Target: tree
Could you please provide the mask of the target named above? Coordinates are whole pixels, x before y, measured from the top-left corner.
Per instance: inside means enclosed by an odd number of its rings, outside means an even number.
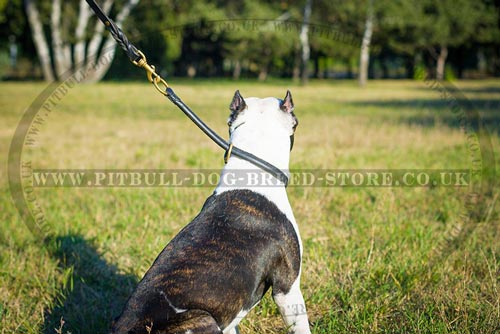
[[[286,21],[290,18],[290,8],[282,3],[248,0],[244,0],[237,4],[237,11],[229,7],[225,9],[229,24],[234,23],[233,28],[227,30],[225,48],[225,55],[233,64],[233,78],[238,79],[242,71],[246,70],[261,80],[266,80],[269,74],[273,69],[283,67],[284,59],[293,52],[294,44],[299,41],[296,26]]]
[[[374,15],[373,0],[369,0],[366,18],[365,28],[361,45],[360,55],[359,76],[359,83],[363,88],[366,84],[368,77],[369,56],[369,52],[373,31],[374,19]]]
[[[104,35],[104,25],[100,22],[96,22],[93,30],[88,28],[89,23],[92,13],[85,0],[80,0],[77,11],[72,2],[61,2],[61,0],[54,0],[49,11],[50,17],[51,49],[44,31],[43,20],[37,5],[33,0],[25,0],[24,4],[34,43],[45,81],[51,81],[58,79],[63,79],[64,74],[71,70],[80,71],[85,70],[86,75],[82,77],[83,81],[90,82],[98,81],[102,79],[110,67],[115,55],[116,43],[110,34],[103,43]],[[140,0],[127,0],[117,12],[115,21],[119,27],[125,22],[131,11]],[[114,0],[105,0],[102,7],[105,13],[109,14],[114,4]]]
[[[44,33],[43,28],[39,14],[38,10],[32,1],[26,0],[25,3],[25,7],[29,23],[31,28],[33,39],[42,70],[45,81],[53,81],[55,78],[53,71],[51,67],[50,52]]]
[[[423,25],[423,31],[427,41],[426,46],[427,49],[436,61],[436,66],[435,75],[437,80],[443,80],[446,60],[448,55],[448,48],[452,46],[457,46],[464,43],[474,32],[481,19],[483,11],[484,13],[483,3],[479,1],[476,2],[464,0],[442,0],[436,2],[427,0],[422,8],[424,12],[425,22],[429,25]]]
[[[126,23],[125,31],[132,42],[148,56],[148,60],[160,71],[178,75],[231,76],[249,75],[265,79],[268,75],[293,76],[298,82],[307,69],[307,63],[314,64],[314,76],[320,78],[332,75],[351,78],[359,74],[361,84],[381,66],[385,77],[401,74],[402,65],[406,68],[406,75],[412,77],[415,64],[442,78],[449,62],[461,74],[464,70],[478,68],[482,74],[500,74],[499,24],[499,2],[488,0],[427,0],[417,1],[395,0],[314,0],[313,6],[307,1],[238,0],[227,2],[216,0],[166,0],[99,0],[103,9],[120,24]],[[98,81],[105,73],[112,78],[130,78],[142,76],[142,71],[129,71],[127,56],[120,52],[116,53],[113,39],[105,34],[103,24],[98,22],[84,0],[0,0],[0,65],[10,78],[23,78],[27,75],[40,76],[40,68],[46,80],[57,79],[69,71],[82,71],[87,81]],[[9,42],[15,38],[19,50],[19,62],[16,69],[7,68]]]
[[[439,80],[444,80],[445,66],[450,48],[462,46],[473,39],[479,39],[478,30],[486,24],[491,25],[493,20],[488,19],[493,9],[489,9],[484,1],[456,0],[442,0],[438,1],[428,0],[420,1],[390,1],[385,3],[389,17],[397,18],[385,23],[383,27],[388,36],[389,44],[398,52],[404,52],[408,54],[416,54],[421,50],[431,55],[435,63],[434,76]]]
[[[304,8],[303,21],[299,37],[301,46],[301,62],[302,66],[301,75],[301,81],[302,85],[307,84],[309,75],[308,68],[308,64],[310,55],[309,34],[309,24],[311,15],[312,5],[312,0],[307,0]]]
[[[312,57],[317,68],[316,71],[318,76],[323,77],[324,66],[340,68],[341,67],[346,68],[345,77],[352,78],[359,62],[360,56],[360,48],[365,25],[367,10],[367,0],[355,0],[351,1],[333,0],[317,0],[315,3],[315,10],[313,17],[315,24],[311,24],[311,43]]]

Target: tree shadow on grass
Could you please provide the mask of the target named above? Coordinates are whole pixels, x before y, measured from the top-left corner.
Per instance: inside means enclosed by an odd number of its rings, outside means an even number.
[[[80,235],[66,235],[56,237],[48,241],[48,247],[54,257],[58,259],[62,272],[72,268],[72,275],[69,279],[67,286],[60,295],[56,297],[53,308],[46,310],[46,318],[43,329],[44,334],[55,334],[61,325],[60,320],[64,319],[63,333],[81,334],[86,333],[107,333],[114,318],[119,314],[127,299],[137,284],[138,280],[135,276],[119,273],[118,268],[106,262],[98,252],[93,244]]]
[[[491,94],[500,93],[500,86],[495,84],[487,85],[482,84],[481,86],[477,87],[462,87],[461,86],[460,91],[465,94]],[[417,87],[416,90],[429,90],[429,88],[427,87]]]
[[[439,99],[416,99],[394,100],[375,100],[354,102],[353,104],[364,108],[369,107],[374,107],[381,108],[385,110],[394,110],[394,114],[386,114],[385,117],[389,117],[405,124],[426,127],[433,127],[439,124],[447,125],[452,128],[461,128],[461,123],[460,113],[454,114],[449,100]],[[492,132],[500,135],[500,99],[492,98],[486,99],[457,99],[458,103],[464,111],[468,113],[472,110],[477,111],[482,123]]]

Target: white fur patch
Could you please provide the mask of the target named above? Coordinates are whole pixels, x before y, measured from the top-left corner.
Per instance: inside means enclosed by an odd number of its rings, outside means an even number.
[[[296,334],[311,334],[305,303],[300,288],[300,272],[298,277],[287,294],[277,294],[272,296],[279,309],[281,315],[286,325],[290,328],[290,332]]]

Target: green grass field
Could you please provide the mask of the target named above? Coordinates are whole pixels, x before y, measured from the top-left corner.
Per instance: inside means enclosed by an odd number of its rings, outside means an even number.
[[[491,192],[480,198],[481,213],[465,238],[456,239],[468,189],[452,187],[389,188],[289,187],[289,198],[299,225],[304,246],[302,284],[313,333],[500,333],[500,233],[497,197],[500,189],[494,185]],[[39,83],[0,83],[0,333],[105,333],[138,281],[167,242],[196,215],[214,188],[38,188],[33,192],[43,210],[50,235],[45,240],[33,236],[15,209],[8,187],[7,160],[10,142],[23,113],[46,85]],[[171,80],[177,94],[219,133],[225,136],[229,102],[236,88],[245,96],[284,96],[287,88],[292,90],[299,122],[290,168],[368,169],[372,168],[419,169],[472,168],[465,135],[445,99],[422,82],[398,81],[373,81],[363,90],[350,81],[314,81],[305,88],[287,81],[251,82]],[[77,85],[64,96],[39,128],[36,145],[23,151],[23,157],[32,161],[33,168],[98,168],[135,169],[184,168],[223,168],[222,152],[173,106],[148,85],[136,83],[105,83],[96,85]],[[471,81],[456,83],[486,121],[493,150],[500,148],[500,81]],[[242,333],[286,333],[285,328],[269,295],[241,322]]]

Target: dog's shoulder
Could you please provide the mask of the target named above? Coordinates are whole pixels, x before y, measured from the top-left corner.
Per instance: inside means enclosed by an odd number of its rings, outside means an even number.
[[[206,201],[199,215],[195,218],[191,224],[200,224],[203,226],[211,225],[212,229],[221,226],[228,229],[233,229],[251,233],[268,232],[273,234],[280,233],[275,236],[282,239],[290,237],[298,243],[298,237],[295,232],[293,226],[283,211],[273,202],[263,195],[247,189],[239,189],[224,192],[219,194],[210,196]]]

